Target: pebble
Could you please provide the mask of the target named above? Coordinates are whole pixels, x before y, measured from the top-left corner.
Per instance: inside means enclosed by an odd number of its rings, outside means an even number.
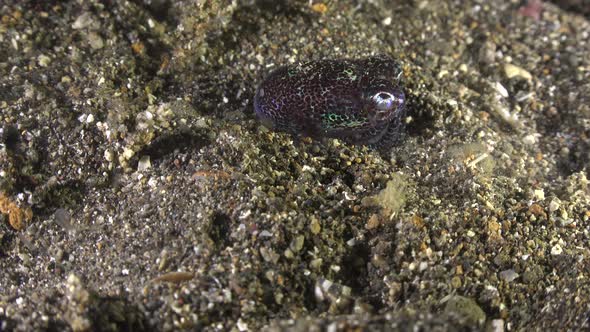
[[[504,67],[504,72],[507,78],[520,77],[530,81],[531,79],[532,81],[532,76],[529,72],[522,68],[512,64],[505,64]]]
[[[504,320],[502,319],[493,319],[490,324],[490,329],[487,331],[492,332],[504,332]]]
[[[563,249],[562,248],[558,243],[551,248],[551,255],[559,255],[563,253]]]
[[[77,30],[86,28],[90,26],[94,23],[94,20],[91,13],[90,12],[86,12],[78,16],[78,17],[72,25],[72,28]]]
[[[495,82],[494,85],[495,90],[499,93],[499,95],[503,97],[503,98],[507,98],[509,95],[509,94],[505,87],[499,82]]]
[[[549,208],[550,212],[553,212],[559,209],[560,207],[560,203],[557,201],[556,200],[552,200],[549,205]]]
[[[43,67],[47,67],[51,62],[51,58],[45,55],[42,54],[38,56],[38,62],[39,66]]]
[[[533,193],[534,198],[538,200],[544,200],[545,198],[544,190],[542,189],[535,189]]]
[[[511,282],[520,276],[518,275],[520,274],[516,273],[513,269],[507,269],[509,270],[505,270],[499,273],[499,277],[503,280],[507,282]]]
[[[149,155],[145,155],[141,157],[138,163],[137,170],[141,172],[142,171],[144,171],[150,168],[151,168],[151,164],[150,157]]]
[[[88,35],[88,41],[91,47],[92,48],[96,50],[100,49],[104,47],[104,42],[101,36],[94,32],[90,32]]]

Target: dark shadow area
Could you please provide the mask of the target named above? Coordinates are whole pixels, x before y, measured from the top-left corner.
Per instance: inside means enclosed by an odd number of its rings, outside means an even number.
[[[308,1],[302,0],[295,1],[285,0],[256,0],[255,3],[258,8],[265,14],[273,16],[276,15],[281,15],[288,16],[307,15],[302,9],[303,7],[308,5]]]
[[[47,144],[46,137],[43,136],[35,139],[27,144],[23,141],[20,130],[14,125],[10,124],[4,124],[1,141],[5,146],[9,164],[4,171],[8,173],[10,181],[3,183],[2,190],[9,192],[21,192],[25,190],[32,191],[41,184],[40,172],[46,161],[48,152],[46,148]]]
[[[308,278],[299,282],[302,288],[303,289],[299,289],[300,294],[303,294],[303,299],[302,304],[309,312],[313,312],[319,308],[319,304],[316,297],[314,290],[316,285]]]
[[[55,318],[50,318],[47,324],[47,332],[59,332],[66,331],[70,329],[70,326],[63,321],[58,320]]]
[[[166,21],[174,25],[176,22],[173,15],[169,15],[170,6],[171,6],[170,0],[131,0],[132,2],[141,7],[146,9],[146,11],[150,13],[154,18],[160,21]]]
[[[407,112],[407,115],[412,116],[413,121],[406,125],[406,134],[410,136],[419,136],[428,139],[434,135],[433,124],[434,126],[434,116],[432,113],[432,109],[428,109],[416,107],[409,104]]]
[[[134,158],[132,160],[132,164],[137,164],[139,158],[146,155],[150,157],[152,163],[161,159],[177,150],[183,151],[192,150],[197,150],[211,143],[205,133],[195,132],[187,127],[174,132],[160,135],[152,142],[142,150],[136,153]]]
[[[212,216],[207,232],[208,235],[215,244],[217,248],[222,249],[230,245],[230,240],[231,226],[232,222],[229,216],[221,212],[217,212]]]
[[[49,210],[53,210],[53,208],[72,208],[78,205],[84,197],[87,189],[85,183],[79,180],[69,180],[71,181],[61,182],[47,183],[36,190],[35,195],[36,200],[33,209],[35,215],[44,215],[50,213]]]
[[[6,148],[9,152],[17,152],[18,148],[18,144],[20,141],[20,135],[16,126],[8,124],[6,124],[3,129],[2,137],[2,141]]]
[[[554,100],[554,106],[548,107],[542,117],[537,121],[537,125],[541,130],[541,134],[560,144],[556,148],[560,151],[552,151],[558,159],[557,165],[557,169],[560,174],[565,177],[577,172],[581,171],[585,168],[590,169],[588,166],[590,162],[590,131],[584,127],[581,119],[589,117],[588,108],[582,105],[587,105],[588,99],[588,92],[590,92],[590,85],[581,85],[578,90],[570,91],[568,86],[564,85],[558,91]]]
[[[574,173],[579,172],[586,169],[590,176],[590,145],[587,141],[577,140],[576,139],[576,143],[571,146],[567,155],[558,160],[557,166],[561,174],[565,176],[568,176]]]
[[[590,18],[590,0],[549,0],[553,3],[564,10],[577,14],[580,14]],[[527,1],[533,1],[529,0]]]
[[[13,249],[11,248],[14,244],[14,241],[16,237],[16,233],[10,229],[10,227],[7,222],[1,219],[6,219],[6,217],[2,216],[4,217],[0,217],[0,260],[2,258],[8,257],[8,253]],[[1,329],[0,327],[0,331],[4,331]],[[1,322],[1,317],[0,320]]]
[[[144,315],[143,311],[135,305],[131,303],[126,299],[118,297],[100,297],[95,300],[94,304],[90,309],[89,315],[92,322],[92,329],[99,332],[116,331],[146,331],[151,330],[147,319]]]
[[[371,249],[364,243],[359,243],[349,249],[348,253],[343,257],[342,264],[341,277],[344,285],[350,286],[353,290],[365,290],[368,286],[368,274],[367,265],[370,261]]]
[[[5,314],[0,314],[0,331],[11,331],[16,329],[16,325],[15,321],[4,315]]]

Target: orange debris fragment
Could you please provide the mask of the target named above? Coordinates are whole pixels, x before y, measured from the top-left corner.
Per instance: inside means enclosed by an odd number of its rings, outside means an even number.
[[[4,193],[0,191],[0,213],[7,214],[9,218],[9,222],[12,227],[17,230],[21,230],[25,228],[26,224],[32,220],[33,213],[30,207],[20,207],[13,201]]]

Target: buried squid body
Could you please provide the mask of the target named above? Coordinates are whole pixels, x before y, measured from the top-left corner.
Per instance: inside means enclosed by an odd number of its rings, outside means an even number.
[[[405,96],[402,90],[400,79],[402,72],[400,65],[391,58],[382,56],[356,60],[327,60],[310,62],[303,64],[278,68],[267,76],[258,88],[254,100],[255,112],[264,124],[276,130],[318,138],[327,137],[340,139],[349,143],[379,147],[388,147],[397,141],[403,127]]]

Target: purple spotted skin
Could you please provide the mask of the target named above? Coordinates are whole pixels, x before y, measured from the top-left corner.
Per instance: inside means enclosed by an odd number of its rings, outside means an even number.
[[[265,125],[277,130],[319,138],[324,137],[339,138],[349,143],[379,147],[388,147],[396,142],[403,127],[405,96],[402,90],[400,79],[402,72],[400,65],[389,57],[380,56],[356,60],[327,60],[310,62],[294,66],[281,67],[270,73],[258,88],[254,100],[255,112]]]

